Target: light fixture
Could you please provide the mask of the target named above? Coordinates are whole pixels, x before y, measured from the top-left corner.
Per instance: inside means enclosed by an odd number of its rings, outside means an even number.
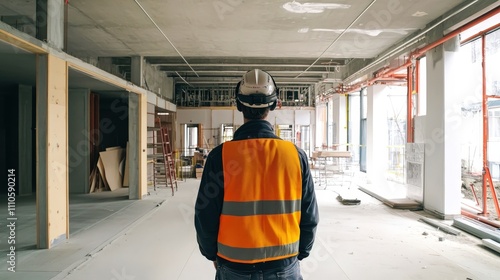
[[[347,9],[351,7],[351,5],[344,4],[330,3],[304,3],[302,4],[298,2],[294,1],[290,2],[288,2],[284,4],[283,3],[283,8],[288,11],[294,13],[322,13],[327,9]]]

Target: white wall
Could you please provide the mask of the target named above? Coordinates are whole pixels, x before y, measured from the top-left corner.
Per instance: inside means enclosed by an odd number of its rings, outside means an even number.
[[[179,149],[181,144],[182,126],[184,124],[202,124],[204,131],[204,137],[207,139],[211,139],[213,135],[211,135],[210,129],[219,129],[222,124],[233,124],[238,127],[243,124],[243,118],[242,113],[236,110],[236,108],[205,108],[201,109],[195,108],[177,108],[177,119],[176,128],[178,132],[176,135],[176,149]],[[280,124],[288,124],[297,129],[302,125],[310,125],[311,136],[310,143],[314,143],[315,119],[315,109],[311,107],[305,108],[281,108],[270,112],[267,119],[273,126]]]

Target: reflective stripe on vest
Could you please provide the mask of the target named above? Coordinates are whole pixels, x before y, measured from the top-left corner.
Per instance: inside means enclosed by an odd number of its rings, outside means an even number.
[[[220,219],[218,242],[218,255],[230,261],[242,263],[254,263],[281,259],[290,257],[298,254],[300,234],[299,226],[302,189],[302,176],[299,156],[296,148],[293,143],[279,139],[264,139],[263,138],[224,142],[222,153],[224,172],[224,202]]]

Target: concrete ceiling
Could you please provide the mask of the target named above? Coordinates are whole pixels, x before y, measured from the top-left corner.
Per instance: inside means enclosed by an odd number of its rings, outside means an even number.
[[[341,79],[344,66],[359,58],[369,61],[447,12],[472,1],[455,0],[340,0],[309,2],[258,0],[225,0],[211,1],[191,0],[177,1],[155,0],[70,0],[68,7],[68,43],[66,53],[85,60],[95,60],[99,57],[114,57],[113,62],[124,72],[130,71],[130,57],[143,56],[145,60],[175,79],[176,83],[204,84],[211,83],[234,83],[246,70],[258,68],[271,72],[279,83],[316,83],[326,78]],[[0,4],[0,15],[3,21],[27,22],[24,29],[25,33],[35,33],[28,23],[35,18],[35,0],[2,0]],[[0,52],[7,47],[0,45]]]

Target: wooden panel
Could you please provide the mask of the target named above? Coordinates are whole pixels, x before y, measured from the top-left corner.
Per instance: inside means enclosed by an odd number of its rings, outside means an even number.
[[[101,159],[104,166],[104,175],[107,182],[111,191],[113,191],[122,188],[122,177],[119,171],[120,161],[122,160],[123,148],[110,148],[105,151],[100,152],[100,161]]]
[[[48,235],[49,247],[55,242],[60,239],[68,237],[68,179],[68,145],[67,122],[67,69],[66,62],[56,57],[49,55],[48,59],[47,102],[47,197]]]
[[[11,34],[4,30],[0,30],[0,40],[2,40],[22,49],[23,49],[29,52],[40,54],[47,53],[47,51],[43,48],[27,41],[17,37],[15,35]]]

